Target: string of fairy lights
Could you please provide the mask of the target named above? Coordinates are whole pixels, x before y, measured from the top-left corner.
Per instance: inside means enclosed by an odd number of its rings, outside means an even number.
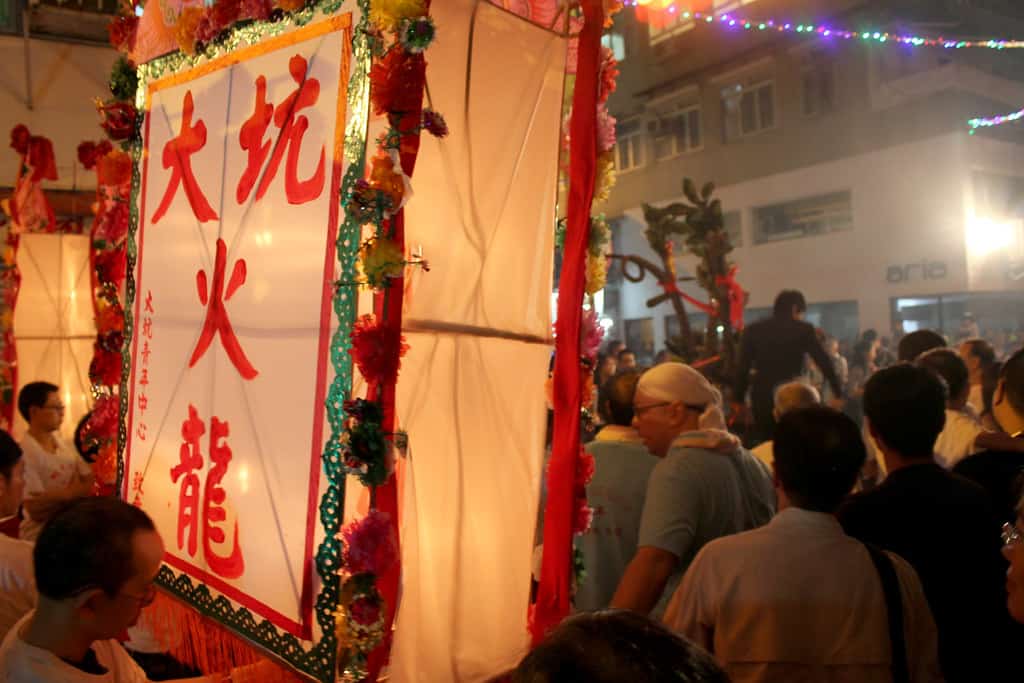
[[[773,32],[825,39],[836,39],[869,43],[905,45],[915,47],[930,47],[948,50],[977,49],[1006,50],[1024,48],[1024,40],[995,38],[967,40],[953,37],[929,36],[873,30],[852,30],[827,23],[816,23],[788,21],[773,18],[767,19],[752,19],[729,12],[717,13],[686,10],[670,0],[625,0],[623,5],[661,13],[668,18],[692,20],[696,26],[712,25],[726,30],[748,32]],[[986,117],[971,118],[967,123],[971,135],[980,129],[994,127],[1024,119],[1024,108],[1014,112]]]

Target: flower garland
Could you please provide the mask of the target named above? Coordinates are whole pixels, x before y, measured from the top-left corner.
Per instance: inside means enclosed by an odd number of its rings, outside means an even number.
[[[124,290],[127,271],[127,244],[130,216],[132,157],[125,149],[135,134],[139,114],[131,101],[137,82],[126,60],[118,60],[110,85],[114,99],[95,102],[100,125],[109,139],[98,142],[84,141],[78,147],[78,160],[86,170],[95,170],[97,174],[97,195],[93,209],[94,217],[90,238],[90,264],[92,271],[93,306],[97,333],[89,374],[94,405],[81,435],[85,450],[97,453],[93,463],[99,493],[111,491],[117,480],[117,468],[122,350],[125,341]],[[123,40],[126,23],[116,19],[111,26],[111,37]],[[120,144],[116,149],[111,140]]]
[[[18,239],[11,222],[0,216],[0,242],[4,246],[0,259],[0,427],[8,431],[12,429],[14,416],[14,390],[17,380],[16,349],[13,325],[13,315],[20,287],[21,277],[16,261]]]
[[[378,493],[392,486],[396,452],[405,449],[405,435],[394,429],[394,389],[402,358],[408,349],[401,331],[400,306],[396,314],[393,303],[401,297],[401,281],[408,267],[430,268],[421,256],[405,256],[401,226],[402,210],[412,191],[403,164],[411,169],[421,131],[443,138],[449,131],[441,114],[421,107],[425,84],[426,62],[423,54],[435,37],[436,29],[428,13],[429,0],[372,0],[370,7],[370,40],[373,62],[370,71],[370,101],[375,114],[387,118],[388,128],[377,140],[377,152],[370,161],[366,177],[356,182],[342,200],[348,218],[363,225],[368,235],[360,246],[356,281],[337,281],[336,288],[367,288],[375,290],[378,314],[361,316],[352,327],[349,353],[369,387],[366,398],[349,399],[343,407],[348,418],[340,441],[345,470],[371,490],[371,509],[366,517],[349,522],[338,534],[344,545],[339,607],[336,613],[336,633],[339,644],[339,671],[343,681],[374,680],[379,669],[372,655],[379,648],[386,648],[393,614],[382,579],[396,570],[400,555],[395,516],[378,508]]]

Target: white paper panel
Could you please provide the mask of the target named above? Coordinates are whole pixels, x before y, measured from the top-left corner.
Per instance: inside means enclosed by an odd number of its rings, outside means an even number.
[[[144,198],[145,220],[140,235],[139,302],[133,362],[131,432],[126,485],[134,489],[141,476],[142,501],[168,544],[168,563],[291,633],[308,637],[313,626],[310,607],[317,590],[312,563],[318,529],[320,458],[327,428],[322,399],[331,376],[327,351],[334,317],[329,302],[335,275],[333,226],[338,220],[337,184],[344,172],[339,142],[344,126],[340,89],[349,74],[341,73],[348,44],[337,29],[152,92]],[[257,199],[257,189],[239,199],[238,187],[249,158],[239,141],[242,127],[254,112],[259,76],[266,77],[266,102],[279,106],[296,90],[296,58],[305,60],[297,75],[320,87],[315,103],[297,106],[297,126],[306,130],[294,136],[264,197]],[[195,526],[196,544],[190,546],[189,506],[179,502],[185,475],[171,475],[182,461],[183,427],[192,406],[206,429],[199,442],[202,464],[195,472],[202,487],[208,487],[218,470],[211,457],[212,418],[228,422],[231,457],[222,480],[227,520],[215,524],[227,537],[204,544],[204,519]],[[153,221],[172,174],[162,163],[165,144],[180,131],[187,92],[193,100],[192,126],[205,125],[208,143],[190,157],[199,185],[218,219],[200,222],[182,186],[161,219]],[[290,154],[300,142],[296,173],[300,182],[314,176],[323,152],[325,179],[319,192],[301,200],[285,191]],[[201,291],[212,301],[222,301],[226,319],[215,327],[209,346],[195,357],[210,308],[203,303]],[[243,569],[217,560],[233,553],[236,523]],[[281,132],[277,122],[269,120],[263,140],[273,143]],[[232,330],[244,357],[228,353]],[[211,498],[205,488],[200,494],[201,511]],[[223,263],[218,265],[218,240],[224,241]],[[242,274],[237,289],[231,290],[232,273]]]
[[[408,334],[411,350],[404,360],[397,398],[402,425],[410,435],[410,456],[405,464],[402,531],[403,591],[391,668],[396,681],[483,681],[515,665],[527,646],[526,622],[530,583],[530,564],[538,496],[546,414],[543,384],[550,352],[547,347],[503,340],[449,335]]]
[[[89,239],[87,235],[26,234],[20,238],[17,260],[22,280],[13,323],[18,357],[18,387],[33,381],[47,381],[59,386],[62,400],[67,407],[60,435],[71,440],[77,421],[92,407],[88,369],[92,358],[95,333],[89,265]],[[18,439],[27,428],[25,422],[16,412],[13,432]]]
[[[415,194],[407,209],[407,247],[421,247],[432,268],[429,274],[417,274],[406,319],[429,320],[493,328],[542,337],[550,336],[549,313],[561,103],[566,41],[490,4],[464,0],[447,0],[430,7],[439,28],[439,38],[430,50],[427,77],[432,105],[446,116],[452,134],[439,140],[425,134],[413,179]],[[472,57],[472,69],[467,68],[467,57]]]

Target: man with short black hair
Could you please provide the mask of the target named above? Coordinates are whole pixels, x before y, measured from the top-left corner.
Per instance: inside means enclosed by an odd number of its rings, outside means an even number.
[[[887,563],[895,577],[890,590],[900,598],[906,664],[910,681],[939,681],[935,626],[917,574],[906,562],[892,553],[875,553],[845,534],[833,514],[855,483],[867,456],[856,425],[850,418],[830,408],[814,405],[786,412],[780,418],[775,431],[775,484],[780,510],[766,526],[709,542],[694,560],[666,612],[665,624],[712,652],[736,683],[843,680],[863,682],[888,681],[893,668],[888,599],[876,563]]]
[[[0,640],[4,637],[13,625],[35,606],[36,601],[32,559],[32,547],[29,543],[0,534]],[[0,518],[15,516],[21,504],[25,485],[24,478],[24,465],[21,448],[6,431],[0,430]]]
[[[31,542],[36,539],[44,522],[61,506],[69,501],[90,494],[95,477],[87,463],[57,434],[63,420],[65,408],[61,400],[57,386],[46,382],[32,382],[21,388],[18,398],[18,408],[29,427],[21,442],[25,465],[25,518],[22,522],[20,537]]]
[[[757,439],[760,443],[771,438],[774,426],[773,399],[775,388],[802,375],[805,368],[805,356],[810,356],[832,389],[834,398],[830,403],[836,407],[842,406],[843,390],[833,365],[817,337],[814,327],[803,320],[807,306],[803,294],[795,290],[783,290],[776,298],[771,318],[758,321],[747,327],[742,336],[733,395],[733,412],[739,415],[745,413],[745,402],[751,371],[755,372],[751,390],[751,403]]]
[[[952,682],[1001,680],[1010,623],[1005,604],[1005,562],[1001,556],[1000,527],[986,492],[974,483],[940,468],[933,456],[934,445],[945,423],[946,391],[943,382],[930,370],[904,363],[877,372],[868,380],[864,395],[864,408],[872,435],[887,464],[888,477],[877,489],[851,497],[837,513],[847,534],[900,555],[914,567],[921,580],[939,631],[939,655],[945,677]]]
[[[594,460],[594,475],[587,487],[588,504],[594,509],[593,524],[578,542],[587,570],[586,580],[579,586],[575,600],[576,609],[587,611],[607,608],[627,565],[636,553],[639,528],[649,477],[657,461],[648,451],[632,424],[634,395],[640,375],[634,371],[627,371],[608,380],[599,392],[599,412],[606,425],[585,448]]]
[[[628,372],[637,370],[637,361],[635,352],[628,348],[623,348],[618,352],[617,359],[617,372]]]
[[[115,639],[139,618],[142,608],[151,603],[156,593],[153,582],[160,567],[165,548],[149,517],[141,510],[114,498],[84,498],[65,505],[52,516],[40,535],[34,550],[35,575],[39,596],[38,608],[14,626],[0,647],[0,680],[11,683],[30,683],[94,681],[139,683],[147,680],[144,673]]]
[[[909,333],[900,339],[897,349],[898,362],[914,362],[922,354],[933,349],[947,347],[946,340],[937,332],[927,329],[922,329]]]

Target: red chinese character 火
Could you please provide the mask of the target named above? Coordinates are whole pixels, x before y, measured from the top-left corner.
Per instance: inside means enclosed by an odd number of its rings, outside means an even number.
[[[201,269],[197,274],[197,286],[200,302],[208,308],[203,328],[189,362],[189,368],[193,367],[209,348],[215,334],[219,334],[222,345],[230,360],[244,379],[250,380],[256,377],[258,373],[246,356],[228,318],[224,302],[230,299],[237,289],[246,281],[246,262],[241,259],[234,263],[232,273],[225,290],[225,276],[227,249],[223,240],[218,238],[217,243],[212,288],[208,287],[206,271]]]
[[[177,542],[179,551],[185,547],[187,534],[187,553],[194,557],[198,549],[197,534],[200,518],[202,522],[203,556],[209,568],[215,573],[226,578],[238,578],[244,571],[244,560],[239,542],[238,521],[234,522],[232,549],[228,555],[220,555],[213,546],[224,543],[227,537],[220,524],[228,518],[224,506],[227,494],[221,484],[232,458],[232,451],[225,441],[229,435],[229,424],[212,416],[209,438],[209,457],[213,465],[207,474],[202,493],[203,501],[200,509],[200,479],[197,473],[204,465],[199,439],[205,434],[205,424],[199,417],[195,407],[189,404],[189,418],[182,425],[183,443],[180,448],[180,463],[171,470],[172,483],[182,479],[179,500]]]
[[[152,218],[155,225],[166,213],[179,187],[183,184],[185,193],[196,219],[201,222],[207,222],[218,218],[202,191],[195,177],[190,158],[205,146],[207,139],[207,130],[204,122],[200,119],[193,127],[192,120],[194,109],[193,97],[190,89],[184,97],[181,126],[179,134],[164,145],[162,156],[162,164],[164,169],[173,169],[165,193]]]
[[[325,180],[325,150],[322,144],[317,170],[308,180],[299,181],[297,168],[304,135],[310,124],[307,116],[297,116],[299,111],[316,104],[320,91],[319,79],[307,77],[307,60],[300,55],[294,55],[289,62],[289,71],[298,88],[275,107],[266,101],[266,79],[261,74],[256,81],[256,98],[253,113],[241,127],[239,138],[242,149],[248,151],[248,164],[240,179],[236,192],[237,203],[241,204],[246,201],[259,178],[255,199],[261,200],[275,176],[287,149],[287,160],[285,172],[285,193],[289,204],[302,204],[313,200],[321,195]],[[273,144],[263,139],[271,119],[271,111],[275,125],[279,128],[278,139]],[[264,170],[262,164],[273,146],[269,162]]]
[[[185,544],[185,536],[188,531],[188,553],[194,556],[197,549],[197,529],[199,514],[200,481],[196,471],[201,469],[204,463],[200,449],[200,439],[205,432],[205,426],[193,406],[189,405],[189,417],[182,425],[181,433],[184,440],[179,449],[179,464],[170,470],[172,482],[176,483],[182,478],[179,496],[177,539],[177,545],[180,550]]]

